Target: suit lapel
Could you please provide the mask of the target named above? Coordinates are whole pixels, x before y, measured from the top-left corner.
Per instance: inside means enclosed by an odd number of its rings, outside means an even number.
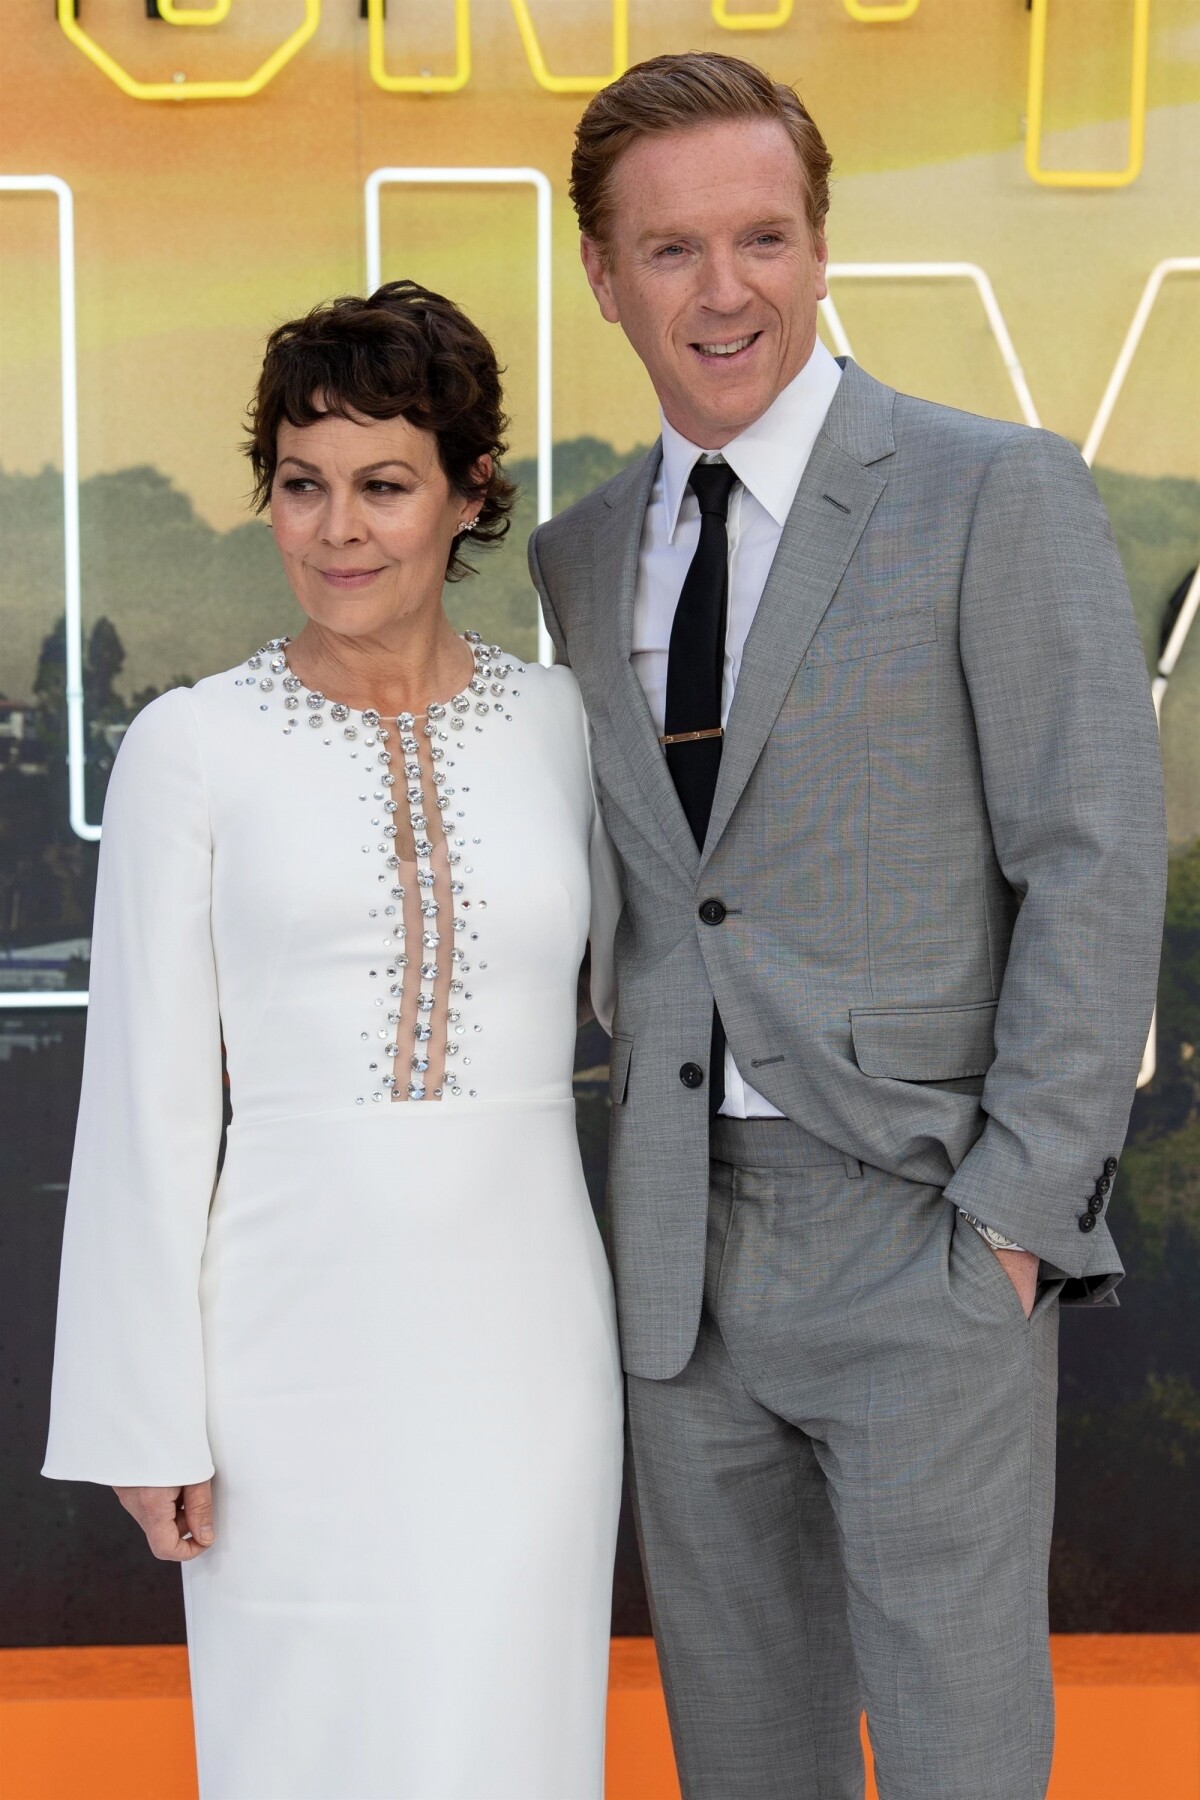
[[[849,362],[825,425],[815,444],[783,532],[746,644],[726,731],[719,777],[701,864],[711,856],[752,773],[815,632],[831,600],[886,483],[885,475],[868,465],[891,454],[894,445],[889,424],[894,393],[871,379]]]
[[[690,883],[695,877],[699,853],[676,793],[642,687],[630,661],[639,553],[645,514],[662,453],[657,445],[640,464],[636,464],[604,494],[605,508],[594,529],[594,601],[591,611],[596,659],[603,686],[598,697],[608,714],[616,743],[630,772],[626,800],[634,814],[649,807],[678,871]]]
[[[835,399],[811,455],[785,527],[744,650],[703,857],[699,856],[662,752],[646,698],[631,663],[633,616],[643,521],[662,453],[659,444],[610,485],[592,531],[594,599],[590,614],[596,667],[601,684],[596,700],[607,714],[629,777],[624,798],[634,816],[649,808],[677,872],[690,884],[716,846],[755,767],[804,656],[886,484],[886,476],[871,466],[894,452],[890,413],[896,396],[847,359]]]

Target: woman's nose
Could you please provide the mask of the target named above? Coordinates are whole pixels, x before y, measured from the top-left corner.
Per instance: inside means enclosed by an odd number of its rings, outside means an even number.
[[[340,545],[360,540],[364,535],[360,504],[357,496],[352,493],[331,493],[327,501],[322,522],[322,536],[328,543]]]

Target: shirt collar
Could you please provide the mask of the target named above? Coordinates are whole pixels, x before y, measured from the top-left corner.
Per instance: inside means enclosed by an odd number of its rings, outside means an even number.
[[[787,519],[809,455],[823,425],[842,372],[835,359],[818,338],[807,363],[758,419],[721,449],[720,454],[781,529]],[[691,469],[707,451],[686,439],[661,415],[663,493],[669,541],[673,541]]]

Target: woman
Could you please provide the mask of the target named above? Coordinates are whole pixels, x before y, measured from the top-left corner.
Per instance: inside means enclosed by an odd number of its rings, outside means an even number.
[[[160,697],[129,728],[108,792],[96,919],[87,1054],[63,1260],[48,1476],[112,1483],[159,1555],[182,1561],[202,1796],[218,1800],[600,1800],[611,1569],[618,1503],[621,1406],[610,1283],[579,1166],[571,1085],[577,982],[593,916],[592,984],[604,988],[616,886],[590,789],[583,710],[569,671],[526,666],[450,626],[441,599],[466,533],[487,544],[503,535],[513,492],[497,467],[505,421],[495,355],[483,335],[447,300],[405,281],[323,307],[272,334],[253,407],[249,457],[305,627],[232,670]],[[218,1178],[224,1044],[233,1106],[226,1157]]]

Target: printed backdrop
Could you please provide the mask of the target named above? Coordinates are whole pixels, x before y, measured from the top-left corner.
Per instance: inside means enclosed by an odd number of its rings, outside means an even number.
[[[446,168],[540,170],[550,182],[553,503],[560,507],[614,471],[657,432],[652,394],[622,337],[600,321],[581,274],[566,187],[571,136],[587,92],[628,59],[700,46],[752,57],[801,89],[837,159],[829,241],[835,265],[971,265],[983,272],[848,272],[835,278],[830,340],[889,382],[939,401],[1045,424],[1094,449],[1097,412],[1149,276],[1165,258],[1192,259],[1165,278],[1098,445],[1096,470],[1126,562],[1149,664],[1157,660],[1200,550],[1200,0],[870,0],[798,0],[740,19],[727,0],[580,0],[370,0],[380,26],[374,74],[365,0],[201,0],[199,23],[175,0],[4,0],[0,34],[0,1265],[6,1423],[0,1437],[0,1491],[8,1552],[0,1565],[0,1642],[162,1642],[182,1635],[176,1574],[155,1564],[109,1494],[39,1480],[59,1242],[82,1045],[97,823],[111,760],[130,717],[161,689],[228,665],[297,621],[265,528],[248,516],[239,432],[266,330],[323,297],[365,288],[367,177],[382,167],[431,170],[428,180],[380,189],[381,273],[412,276],[457,298],[493,336],[509,374],[512,468],[525,494],[511,543],[451,595],[453,616],[525,656],[536,652],[536,610],[523,565],[538,475],[537,236],[534,186],[438,180]],[[1139,1095],[1114,1218],[1130,1271],[1120,1312],[1066,1318],[1053,1613],[1058,1630],[1188,1630],[1200,1623],[1195,1496],[1200,1464],[1200,1064],[1200,641],[1183,649],[1162,706],[1173,862],[1153,1075]],[[68,624],[62,385],[59,198],[12,187],[25,176],[57,176],[74,197],[81,608]],[[595,1030],[580,1037],[577,1084],[581,1138],[597,1209],[603,1206],[605,1044]],[[74,816],[68,811],[67,636],[79,630],[83,697]],[[1044,40],[1039,166],[1071,184],[1035,181],[1025,163],[1031,46]],[[614,1628],[649,1629],[629,1533],[623,1535]],[[253,94],[202,98],[205,82],[248,85],[289,42],[294,53]],[[1144,115],[1144,164],[1124,185],[1077,185],[1135,160]],[[1139,79],[1136,43],[1146,29],[1149,59]]]

